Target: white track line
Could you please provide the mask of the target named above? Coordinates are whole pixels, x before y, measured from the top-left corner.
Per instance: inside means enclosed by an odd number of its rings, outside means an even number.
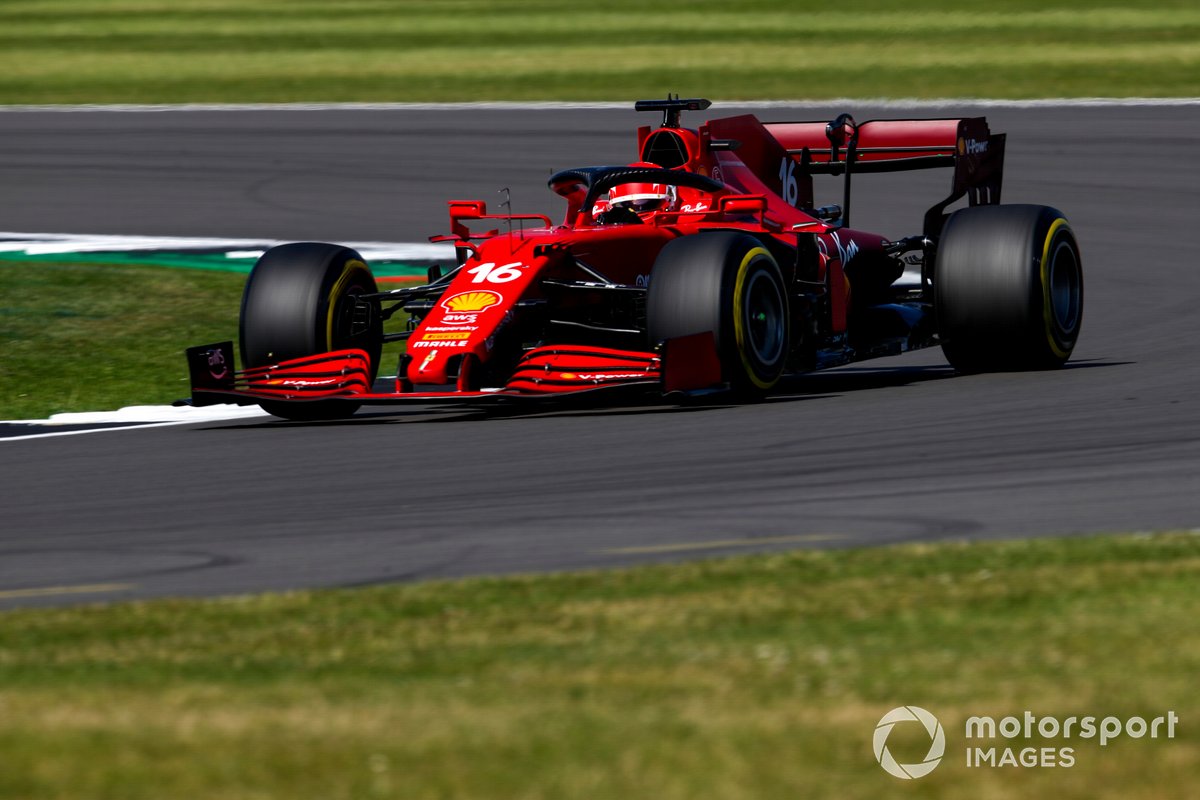
[[[190,420],[186,421],[150,423],[124,426],[97,428],[90,428],[72,431],[58,431],[54,432],[30,434],[8,437],[0,437],[0,442],[7,442],[82,435],[114,431],[124,431],[151,428],[156,428],[195,424],[198,420]]]
[[[25,425],[43,428],[71,425],[106,425],[110,426],[67,431],[50,431],[5,437],[0,437],[0,442],[79,435],[111,431],[140,429],[233,420],[251,419],[271,416],[256,406],[240,406],[227,404],[206,407],[136,406],[109,412],[75,412],[56,414],[45,420],[18,420],[0,421],[0,425]],[[130,423],[117,425],[113,423]]]
[[[489,111],[632,110],[632,101],[579,102],[559,101],[531,102],[495,102],[462,103],[261,103],[121,104],[43,105],[0,105],[0,113],[27,113],[32,112],[77,113],[106,112],[129,113],[188,112],[391,111]],[[1200,107],[1200,97],[1132,97],[1126,98],[1088,97],[1077,98],[1000,99],[996,98],[848,98],[773,100],[726,100],[714,102],[714,107],[759,108],[822,108],[852,106],[866,106],[876,108],[932,108],[955,107],[1006,108],[1087,107]]]
[[[48,420],[36,423],[50,425],[72,425],[129,423],[199,422],[259,416],[266,414],[256,406],[241,406],[234,404],[219,404],[205,407],[179,406],[129,406],[116,411],[96,412],[66,412],[52,415]]]
[[[224,250],[229,258],[258,258],[266,248],[285,242],[278,240],[230,239],[206,237],[164,237],[133,235],[102,235],[59,233],[0,232],[0,253],[22,253],[37,255],[124,251],[129,252],[174,250]],[[453,261],[455,257],[452,244],[368,242],[346,244],[369,260]]]

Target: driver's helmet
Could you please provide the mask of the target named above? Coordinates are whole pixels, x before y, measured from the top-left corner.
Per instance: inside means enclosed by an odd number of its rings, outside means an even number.
[[[618,185],[610,189],[608,201],[609,208],[621,208],[641,214],[657,211],[672,210],[678,197],[674,186],[665,184],[636,182]],[[642,162],[629,165],[633,167],[660,168],[656,164]]]

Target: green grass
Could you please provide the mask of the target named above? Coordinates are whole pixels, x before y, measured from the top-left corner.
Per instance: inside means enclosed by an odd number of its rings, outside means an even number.
[[[107,410],[129,405],[168,403],[190,394],[183,351],[187,346],[236,338],[243,275],[142,266],[114,266],[0,262],[0,419],[42,418],[55,412]]]
[[[197,601],[166,601],[4,614],[0,631],[0,796],[28,798],[522,798],[535,799],[814,798],[1193,798],[1200,769],[1196,675],[1200,669],[1200,536],[1176,534],[787,553],[607,572],[493,579]],[[967,715],[1019,715],[1026,709],[1040,715],[1155,716],[1174,710],[1182,720],[1175,740],[1076,741],[1073,769],[965,768],[963,726]],[[902,704],[920,705],[937,715],[947,731],[947,757],[931,776],[905,783],[886,775],[873,760],[870,737],[883,712]],[[919,759],[928,742],[899,735],[888,743],[903,760]]]
[[[99,0],[12,0],[0,4],[0,103],[41,103],[295,101],[424,101],[582,99],[624,100],[674,91],[723,99],[882,97],[1200,96],[1200,8],[1191,0],[1172,0],[1137,6],[1114,2],[1007,0],[982,5],[880,0],[850,4],[701,0],[687,4],[625,0],[582,6],[529,0]]]
[[[184,351],[189,346],[236,339],[244,275],[195,269],[94,263],[0,262],[0,419],[41,419],[58,412],[112,410],[126,406],[166,404],[190,395]],[[381,360],[381,374],[392,374],[404,343],[386,345]]]

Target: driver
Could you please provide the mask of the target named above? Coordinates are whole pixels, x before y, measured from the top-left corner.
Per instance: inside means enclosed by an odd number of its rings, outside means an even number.
[[[676,210],[678,196],[675,185],[639,182],[616,185],[609,190],[607,200],[598,202],[593,209],[593,215],[600,224],[641,223],[641,216],[655,212]],[[659,169],[658,165],[647,162],[635,162],[629,166]]]
[[[675,186],[652,183],[630,183],[613,187],[609,193],[609,208],[623,208],[639,214],[651,213],[656,211],[673,210],[677,197]]]

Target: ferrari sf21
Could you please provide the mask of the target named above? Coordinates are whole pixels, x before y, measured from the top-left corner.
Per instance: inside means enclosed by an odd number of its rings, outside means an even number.
[[[709,108],[707,99],[638,101],[636,110],[662,113],[662,125],[637,129],[635,159],[631,164],[563,169],[548,180],[566,208],[560,223],[536,214],[490,213],[483,200],[449,201],[449,232],[430,240],[453,243],[457,266],[442,275],[436,267],[425,284],[381,291],[364,259],[354,249],[330,243],[289,243],[265,251],[249,275],[242,299],[239,338],[241,369],[236,369],[232,341],[188,349],[193,404],[253,403],[280,417],[299,420],[344,418],[364,404],[484,404],[594,395],[680,397],[717,392],[744,399],[770,393],[782,377],[937,345],[958,371],[1036,370],[1060,366],[1069,358],[1079,336],[1083,302],[1082,260],[1073,231],[1062,212],[1048,206],[1000,204],[1006,135],[991,132],[985,118],[855,120],[847,113],[825,121],[763,122],[751,114],[718,118],[690,129],[681,114]],[[951,177],[949,192],[927,208],[920,232],[894,239],[852,227],[851,178],[867,174],[946,167]],[[841,203],[815,206],[814,177],[840,175]],[[406,341],[393,381],[377,381],[384,343]]]

